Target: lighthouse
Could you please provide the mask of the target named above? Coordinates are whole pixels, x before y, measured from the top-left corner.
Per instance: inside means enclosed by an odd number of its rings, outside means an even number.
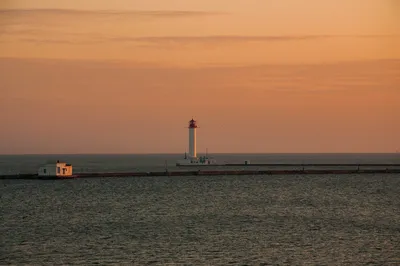
[[[197,122],[193,119],[189,121],[189,127],[188,125],[189,131],[189,157],[190,159],[194,159],[197,158],[196,142],[196,138]]]
[[[185,151],[185,158],[182,160],[178,160],[176,164],[178,166],[200,166],[211,165],[215,165],[217,164],[215,159],[211,158],[210,159],[206,153],[206,156],[201,156],[197,159],[196,135],[196,131],[198,127],[196,121],[192,118],[189,122],[188,128],[189,130],[189,156],[187,156]]]

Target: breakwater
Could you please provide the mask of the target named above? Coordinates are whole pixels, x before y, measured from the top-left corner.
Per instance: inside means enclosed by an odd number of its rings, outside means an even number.
[[[312,169],[290,170],[217,170],[173,171],[168,171],[136,172],[113,172],[91,173],[77,173],[71,176],[39,176],[36,174],[27,174],[5,175],[0,176],[0,179],[59,179],[82,178],[94,178],[117,177],[144,177],[167,176],[218,176],[241,175],[246,175],[250,176],[259,175],[317,175],[334,174],[338,175],[343,174],[389,174],[400,173],[400,168],[372,169],[358,169]]]
[[[254,166],[263,167],[396,167],[400,168],[400,164],[336,164],[332,163],[318,164],[311,164],[307,163],[303,164],[285,163],[253,163],[249,164],[237,163],[228,163],[224,164],[201,164],[183,165],[179,165],[179,167],[216,167],[214,166],[223,167],[237,166],[242,167],[256,167]]]

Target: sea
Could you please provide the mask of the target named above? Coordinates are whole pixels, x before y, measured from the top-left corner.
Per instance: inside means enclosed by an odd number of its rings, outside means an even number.
[[[0,179],[0,265],[400,265],[400,174],[349,174],[343,175],[212,176],[99,178],[56,180],[26,180]],[[183,157],[177,154],[125,155],[0,155],[0,175],[24,173],[35,173],[40,166],[47,162],[58,160],[73,164],[73,172],[103,172],[162,171],[166,169],[178,169],[174,163]],[[221,163],[243,163],[245,159],[253,163],[346,163],[363,164],[367,163],[400,164],[400,154],[213,154],[214,158]]]

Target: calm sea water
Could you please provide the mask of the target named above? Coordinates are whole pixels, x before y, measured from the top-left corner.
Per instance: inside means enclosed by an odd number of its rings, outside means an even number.
[[[57,265],[63,264],[140,265],[154,264],[225,265],[305,265],[400,265],[400,175],[383,175],[262,176],[194,177],[146,177],[61,180],[0,180],[1,205],[0,210],[0,264]],[[3,173],[16,172],[34,172],[41,163],[49,158],[70,161],[79,171],[119,171],[139,169],[165,169],[165,159],[171,168],[176,155],[101,155],[31,156],[0,156],[0,168]],[[246,159],[263,162],[267,159],[271,162],[350,162],[399,163],[398,154],[386,155],[216,155],[217,160],[242,161]]]

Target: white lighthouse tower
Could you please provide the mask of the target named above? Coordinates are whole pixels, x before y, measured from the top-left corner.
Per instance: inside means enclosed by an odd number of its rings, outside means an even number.
[[[189,131],[189,159],[197,159],[196,140],[196,138],[197,122],[193,119],[189,121],[189,127],[188,125]]]
[[[189,127],[189,156],[187,156],[185,152],[185,156],[184,160],[179,160],[176,165],[179,166],[193,166],[210,165],[214,165],[216,164],[216,160],[208,158],[208,156],[202,156],[198,158],[197,156],[196,135],[196,131],[198,127],[196,121],[192,118],[189,122],[188,129]]]

